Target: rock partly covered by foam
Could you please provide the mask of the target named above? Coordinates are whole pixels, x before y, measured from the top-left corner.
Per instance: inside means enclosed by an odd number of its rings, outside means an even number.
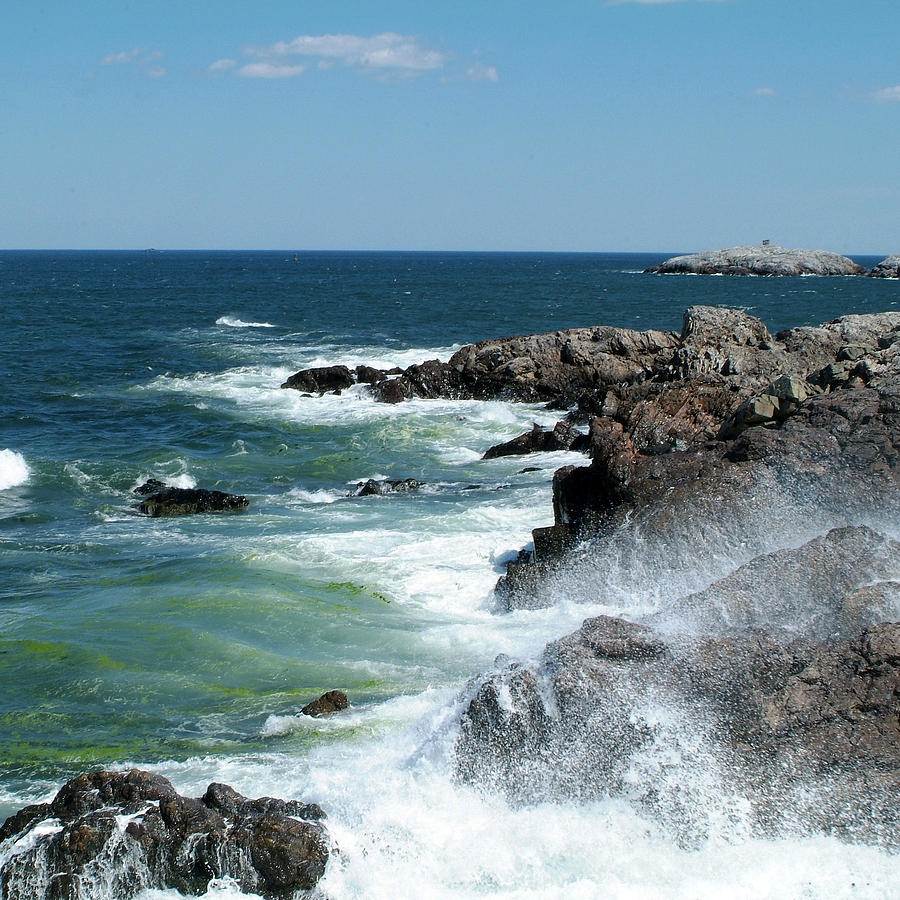
[[[204,894],[212,879],[232,878],[242,891],[270,898],[290,898],[299,890],[311,890],[322,877],[329,854],[327,834],[320,821],[325,815],[317,805],[269,798],[249,800],[226,785],[211,784],[202,799],[181,797],[167,779],[143,770],[124,772],[99,771],[77,777],[66,784],[51,802],[27,807],[0,826],[0,888],[3,898],[45,898],[49,900],[73,900],[98,895],[128,898],[145,889],[174,890],[189,894]]]
[[[900,624],[875,624],[848,638],[829,643],[748,633],[726,636],[674,636],[616,618],[590,618],[573,634],[547,645],[538,663],[509,663],[474,686],[461,723],[456,755],[459,776],[519,803],[565,798],[580,802],[615,797],[630,801],[688,844],[704,840],[713,832],[765,835],[818,831],[900,847],[900,817],[896,804],[900,783]]]
[[[866,269],[847,257],[836,253],[821,250],[789,249],[777,245],[762,244],[747,246],[740,246],[673,257],[656,266],[646,269],[646,273],[667,274],[712,274],[778,276],[821,275],[862,275]]]
[[[888,278],[900,278],[900,254],[895,254],[887,257],[866,273],[869,277]]]
[[[230,513],[245,510],[250,504],[245,496],[232,494],[220,491],[195,488],[183,488],[170,486],[156,479],[150,479],[132,492],[145,498],[135,505],[139,512],[150,517],[175,516],[205,513]]]

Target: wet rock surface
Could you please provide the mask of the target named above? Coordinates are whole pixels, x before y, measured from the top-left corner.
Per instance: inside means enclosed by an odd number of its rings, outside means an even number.
[[[144,497],[135,507],[140,513],[152,517],[188,515],[206,513],[232,513],[244,510],[249,506],[249,502],[245,496],[232,494],[215,490],[172,487],[156,479],[151,479],[134,490],[135,494]]]
[[[301,709],[301,714],[307,715],[313,717],[323,717],[349,708],[350,704],[349,699],[345,693],[339,690],[332,690],[326,692],[314,701],[307,704]]]
[[[766,634],[719,637],[672,636],[616,618],[595,617],[567,638],[548,644],[537,664],[511,663],[476,685],[462,719],[456,759],[460,777],[522,803],[565,797],[580,802],[621,796],[652,815],[688,845],[707,838],[720,816],[734,816],[733,826],[746,835],[826,831],[852,839],[900,846],[900,816],[896,804],[900,783],[900,624],[878,624],[830,645],[799,638],[787,642]]]
[[[320,821],[325,815],[317,805],[269,798],[249,800],[226,785],[211,784],[202,799],[181,797],[166,778],[142,770],[124,772],[97,771],[74,778],[65,785],[51,802],[25,808],[0,826],[0,896],[5,900],[40,897],[50,900],[86,900],[102,888],[112,896],[128,898],[147,888],[174,889],[191,895],[205,892],[212,878],[230,877],[246,892],[254,892],[268,898],[288,898],[314,887],[324,872],[329,853],[327,834]]]

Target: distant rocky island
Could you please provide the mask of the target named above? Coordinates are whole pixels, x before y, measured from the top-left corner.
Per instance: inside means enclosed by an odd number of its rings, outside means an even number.
[[[657,265],[645,269],[645,273],[658,274],[698,274],[729,275],[784,276],[817,275],[823,276],[846,275],[864,275],[893,278],[900,277],[900,255],[890,256],[869,271],[850,258],[833,252],[821,250],[790,249],[765,241],[758,245],[739,246],[672,257]]]

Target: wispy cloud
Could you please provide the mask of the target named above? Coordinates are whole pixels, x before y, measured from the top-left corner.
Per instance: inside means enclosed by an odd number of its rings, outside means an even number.
[[[149,50],[139,47],[130,50],[111,53],[105,56],[100,60],[101,64],[107,66],[134,65],[140,68],[148,77],[159,78],[167,74],[166,69],[160,66],[154,66],[153,63],[162,58],[163,52],[156,50]]]
[[[248,54],[263,59],[298,57],[309,57],[323,61],[331,61],[362,70],[380,73],[388,71],[411,73],[419,73],[442,68],[447,60],[446,53],[423,46],[419,37],[389,32],[371,36],[362,36],[347,34],[301,35],[288,42],[279,42],[267,47],[248,48]]]
[[[233,68],[238,64],[236,60],[228,58],[224,58],[215,61],[207,67],[207,71],[211,73],[218,73],[227,71]]]
[[[231,58],[222,58],[207,66],[207,73],[218,75],[231,71],[238,77],[264,79],[294,78],[313,69],[326,71],[338,68],[346,68],[387,81],[420,77],[429,73],[440,72],[442,81],[457,81],[461,80],[497,82],[500,76],[496,67],[477,60],[462,61],[446,51],[429,46],[421,36],[384,32],[374,35],[338,34],[300,35],[288,41],[279,41],[270,45],[245,47],[242,54],[250,60],[242,64]]]
[[[895,85],[882,88],[871,93],[871,99],[879,103],[890,102],[900,102],[900,85]]]
[[[495,82],[499,81],[499,74],[496,67],[479,63],[474,63],[467,68],[466,73],[466,78],[471,81],[486,81]]]
[[[258,62],[242,66],[237,73],[240,77],[251,78],[271,79],[290,78],[301,75],[308,67],[301,65],[288,65],[265,62]]]
[[[772,97],[777,96],[777,92],[774,88],[770,87],[759,87],[753,91],[753,96],[760,97]]]

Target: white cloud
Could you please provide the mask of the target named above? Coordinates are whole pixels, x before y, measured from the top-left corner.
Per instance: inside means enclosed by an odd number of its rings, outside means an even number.
[[[216,61],[209,65],[207,71],[212,73],[219,72],[223,72],[231,69],[237,65],[237,61],[233,59],[225,58]]]
[[[772,97],[777,95],[777,91],[773,88],[769,87],[759,87],[753,91],[753,95],[759,97]]]
[[[151,66],[152,63],[162,58],[163,53],[157,50],[151,51],[141,48],[135,48],[131,50],[109,54],[101,59],[101,65],[119,65],[134,64],[140,67],[148,77],[159,78],[166,75],[166,70],[158,66]]]
[[[306,70],[306,66],[300,65],[282,65],[264,62],[258,62],[245,65],[239,69],[237,74],[242,77],[249,78],[275,79],[296,77],[300,75]]]
[[[900,85],[896,85],[880,89],[872,93],[871,98],[877,102],[900,102]]]
[[[144,50],[140,48],[136,48],[132,50],[109,54],[101,59],[101,64],[106,65],[112,65],[129,63],[137,60]]]
[[[499,77],[498,70],[493,66],[486,65],[482,63],[474,63],[467,68],[466,73],[466,77],[472,81],[486,81],[495,82],[499,81]]]
[[[262,59],[283,58],[293,56],[313,57],[325,62],[331,61],[368,71],[415,74],[442,68],[447,60],[447,54],[423,46],[418,37],[387,32],[369,37],[348,34],[301,35],[288,42],[279,42],[268,47],[248,49],[247,54]]]

